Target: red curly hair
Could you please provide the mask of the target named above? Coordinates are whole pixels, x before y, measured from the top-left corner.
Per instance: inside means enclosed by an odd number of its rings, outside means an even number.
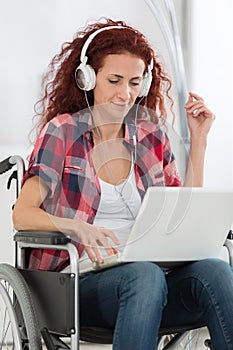
[[[78,88],[75,79],[75,72],[77,67],[80,63],[80,56],[83,45],[92,33],[101,28],[111,26],[124,26],[125,30],[114,29],[100,32],[90,43],[87,50],[88,62],[97,73],[103,64],[104,58],[110,54],[119,54],[128,52],[142,59],[145,64],[145,72],[152,59],[154,63],[152,72],[153,78],[149,92],[146,98],[140,100],[140,105],[147,107],[150,112],[150,119],[157,122],[160,117],[164,122],[167,116],[165,105],[165,97],[169,99],[172,106],[173,102],[169,95],[169,91],[171,87],[171,80],[167,77],[161,64],[155,55],[154,51],[143,34],[128,25],[123,21],[114,21],[110,19],[105,19],[105,23],[99,22],[89,25],[83,30],[76,33],[72,42],[67,42],[62,45],[61,52],[54,57],[48,67],[48,70],[43,79],[42,83],[44,91],[43,97],[36,103],[35,107],[36,115],[39,116],[39,131],[43,128],[46,123],[59,114],[68,113],[75,113],[88,107],[84,95],[84,91]],[[94,103],[93,91],[87,92],[90,105]]]

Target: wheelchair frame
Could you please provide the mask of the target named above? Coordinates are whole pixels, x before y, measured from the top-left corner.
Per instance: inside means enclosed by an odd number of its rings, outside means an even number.
[[[26,298],[29,298],[29,314],[38,329],[40,329],[39,334],[43,339],[48,350],[68,349],[73,350],[79,350],[79,340],[95,343],[112,344],[113,329],[104,329],[96,327],[79,327],[79,287],[78,283],[79,277],[78,254],[77,250],[69,237],[60,232],[36,232],[24,231],[15,233],[14,240],[16,243],[16,251],[15,268],[9,267],[10,272],[14,269],[20,273],[21,278],[16,274],[15,278],[22,281],[23,287],[27,292]],[[65,250],[69,253],[70,259],[70,273],[29,270],[25,268],[25,260],[21,250],[27,251],[32,248],[41,249]],[[24,160],[19,156],[12,156],[0,162],[0,174],[9,170],[16,164],[18,170],[13,172],[9,179],[7,187],[9,190],[12,179],[17,179],[17,185],[16,192],[18,197],[22,177],[24,173]],[[201,323],[190,327],[175,328],[169,329],[160,329],[159,336],[162,337],[169,334],[174,334],[172,340],[160,350],[170,350],[175,349],[191,330],[203,327],[205,323]],[[30,345],[30,339],[26,339],[24,346],[16,344],[16,350],[41,350],[41,345]],[[231,266],[233,261],[233,234],[231,230],[226,241],[226,245],[230,258]],[[25,313],[23,309],[24,305],[20,305],[22,309],[19,315],[18,309],[14,310],[14,305],[9,304],[12,309],[10,312],[14,314],[12,319],[20,324],[20,320]],[[70,347],[60,338],[66,338],[70,337]],[[2,292],[0,283],[0,295],[2,294],[7,302],[6,291]],[[20,338],[20,332],[16,331],[15,332]],[[2,266],[7,264],[0,264],[0,271]],[[15,293],[14,286],[13,287],[13,295]]]

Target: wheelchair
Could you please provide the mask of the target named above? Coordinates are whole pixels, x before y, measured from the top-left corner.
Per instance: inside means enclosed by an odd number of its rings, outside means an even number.
[[[15,267],[5,263],[0,263],[0,349],[29,350],[40,350],[46,348],[50,350],[60,350],[65,349],[78,350],[80,340],[91,343],[106,344],[112,344],[113,329],[104,329],[96,327],[79,327],[79,309],[78,290],[79,286],[78,265],[78,254],[69,237],[59,232],[35,232],[23,231],[14,233],[15,249]],[[48,271],[39,271],[26,269],[30,248],[46,248],[54,250],[66,250],[70,257],[70,273]],[[201,322],[190,327],[185,326],[169,329],[160,329],[157,349],[162,350],[183,349],[194,349],[194,344],[191,333],[206,325]],[[0,162],[0,174],[5,173],[16,165],[17,169],[12,172],[6,187],[10,188],[12,180],[16,180],[16,198],[18,195],[22,177],[24,173],[24,160],[19,156],[11,156]],[[224,247],[227,253],[227,258],[230,264],[233,265],[233,232],[230,231]],[[205,348],[211,349],[211,340],[205,339]]]

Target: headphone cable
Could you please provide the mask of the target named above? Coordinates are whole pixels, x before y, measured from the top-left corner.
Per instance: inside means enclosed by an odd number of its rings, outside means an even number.
[[[136,125],[138,117],[138,111],[140,102],[143,100],[144,96],[140,99],[136,105],[135,120],[135,130],[133,136],[133,143],[134,147],[133,158],[133,163],[131,166],[130,172],[125,180],[123,185],[120,191],[117,189],[117,186],[116,181],[110,169],[106,160],[107,158],[105,154],[105,151],[103,141],[100,132],[99,127],[96,125],[95,120],[92,109],[89,103],[86,91],[84,90],[85,99],[86,99],[87,106],[91,114],[93,125],[96,130],[99,139],[102,146],[102,157],[103,163],[111,179],[115,191],[120,197],[125,206],[128,210],[133,220],[136,218],[123,195],[123,191],[131,175],[134,170],[134,164],[136,163],[137,153],[137,135],[136,137],[137,129],[137,125]]]

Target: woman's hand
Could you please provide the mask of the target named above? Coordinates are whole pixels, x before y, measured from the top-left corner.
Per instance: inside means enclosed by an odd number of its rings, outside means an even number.
[[[78,221],[78,230],[77,234],[87,253],[89,258],[93,262],[97,260],[101,263],[103,262],[103,258],[98,247],[103,246],[108,256],[116,254],[117,250],[110,244],[109,238],[117,245],[121,244],[115,234],[111,231],[103,227],[99,227],[83,222]]]
[[[204,101],[199,95],[190,92],[188,100],[185,106],[187,115],[187,119],[190,133],[190,150],[189,159],[184,186],[193,187],[199,187],[203,186],[204,174],[204,164],[205,154],[207,142],[207,136],[215,118],[214,114],[208,109],[204,103]]]
[[[191,138],[193,137],[206,138],[215,118],[214,114],[208,109],[204,103],[204,100],[198,95],[194,93],[190,92],[188,100],[185,106],[186,111],[187,115],[188,124],[191,136]]]

